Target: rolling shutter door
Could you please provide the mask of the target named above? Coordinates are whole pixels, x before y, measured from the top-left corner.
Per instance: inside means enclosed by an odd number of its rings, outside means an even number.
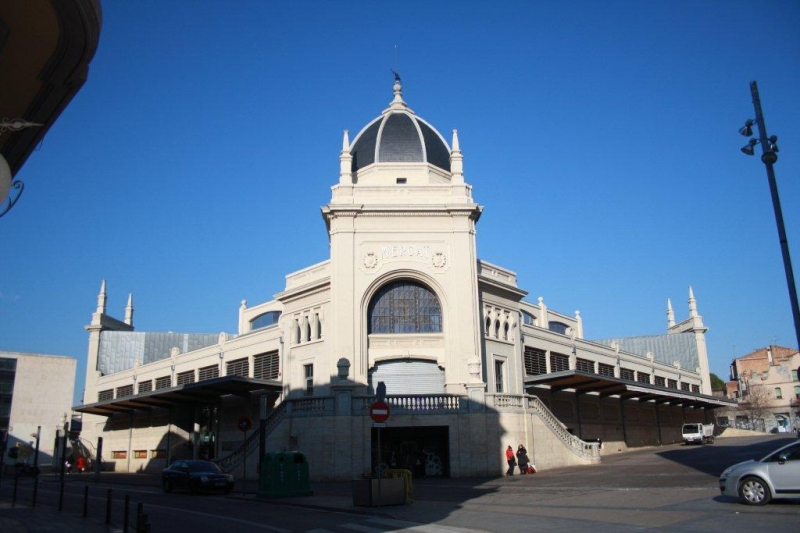
[[[440,369],[436,363],[425,361],[391,361],[383,363],[379,363],[369,375],[369,382],[370,390],[374,392],[376,385],[381,381],[385,383],[388,395],[421,394],[445,394],[445,378],[444,371]]]

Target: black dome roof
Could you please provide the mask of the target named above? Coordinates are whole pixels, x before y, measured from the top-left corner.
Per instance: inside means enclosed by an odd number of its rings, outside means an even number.
[[[356,136],[351,149],[352,159],[352,170],[356,171],[371,164],[381,162],[426,162],[449,172],[450,168],[450,149],[440,134],[433,127],[413,113],[402,99],[402,89],[398,80],[394,85],[395,97],[389,108],[384,111],[382,115],[371,122]]]

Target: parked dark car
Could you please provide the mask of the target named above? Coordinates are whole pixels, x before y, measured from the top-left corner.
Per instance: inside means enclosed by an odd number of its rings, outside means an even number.
[[[234,487],[234,476],[221,471],[219,467],[213,462],[201,460],[177,460],[162,472],[162,486],[165,492],[171,492],[175,489],[181,489],[193,492],[220,492],[229,493]]]

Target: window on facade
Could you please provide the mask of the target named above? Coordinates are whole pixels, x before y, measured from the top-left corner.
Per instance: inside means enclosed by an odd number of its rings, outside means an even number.
[[[697,393],[701,392],[700,391],[700,389],[699,385],[695,384],[692,384],[691,388],[692,392]]]
[[[794,389],[795,399],[796,399],[800,400],[800,386],[795,386]]]
[[[313,379],[313,364],[304,365],[304,370],[305,382],[306,386],[305,393],[306,396],[313,396],[313,390],[314,386]]]
[[[437,297],[428,289],[420,284],[406,280],[401,280],[384,285],[375,295],[369,305],[368,314],[369,333],[437,333],[442,331],[441,316],[441,307]]]
[[[246,357],[226,362],[226,372],[228,376],[235,375],[233,376],[249,377],[249,359]]]
[[[532,326],[535,325],[535,317],[532,315],[528,313],[523,311],[522,314],[523,320],[523,324]]]
[[[133,385],[131,384],[132,385],[127,385],[120,387],[117,388],[116,395],[117,398],[121,398],[131,396],[133,395]]]
[[[113,459],[126,459],[127,457],[127,451],[112,451],[112,455]]]
[[[166,459],[166,449],[159,449],[155,450],[151,450],[151,458],[156,459]]]
[[[556,372],[569,370],[569,357],[565,355],[557,353],[551,352],[550,357],[550,362],[551,372]]]
[[[316,339],[321,339],[322,337],[322,324],[319,313],[317,313],[316,315],[315,313],[316,334]]]
[[[195,379],[195,375],[194,370],[189,370],[191,371],[182,372],[177,375],[177,382],[178,386],[186,384],[194,383]]]
[[[667,388],[673,389],[677,389],[678,388],[678,384],[677,380],[672,379],[668,379],[667,386]]]
[[[281,315],[280,311],[271,311],[260,315],[253,319],[250,323],[251,327],[251,331],[277,326]]]
[[[495,370],[495,393],[504,393],[504,388],[503,384],[504,380],[504,362],[496,359],[494,364]]]
[[[632,369],[624,368],[620,368],[620,378],[624,380],[630,381],[634,381],[634,372]]]
[[[798,370],[796,369],[794,370],[792,370],[792,381],[798,381]]]
[[[527,375],[539,375],[546,374],[546,354],[544,350],[542,350],[526,346],[524,349],[524,361],[525,371]]]
[[[153,384],[152,380],[147,380],[139,382],[138,387],[138,393],[141,394],[143,393],[152,391],[152,388]]]
[[[680,388],[684,391],[690,391],[690,385],[689,383],[681,382]]]
[[[776,387],[775,390],[774,389],[776,399],[782,399],[782,390],[780,387]]]
[[[104,401],[111,400],[114,398],[114,394],[113,389],[109,389],[109,390],[100,391],[98,394],[98,401]]]
[[[170,388],[171,386],[171,377],[169,376],[164,376],[156,378],[156,390],[164,389],[166,388]]]
[[[217,378],[219,377],[219,366],[215,364],[198,369],[198,381],[202,381]],[[179,384],[181,384],[181,376],[179,373]]]
[[[254,356],[254,373],[253,377],[257,379],[277,379],[279,372],[279,357],[277,349],[276,351],[261,354]]]
[[[576,358],[576,370],[580,372],[594,374],[594,363],[593,361],[581,358]]]
[[[552,321],[548,323],[549,330],[561,334],[566,334],[569,326],[563,323]]]
[[[666,387],[665,378],[660,376],[655,376],[655,386]]]
[[[504,326],[503,337],[504,340],[508,341],[509,339],[509,331],[510,327],[508,323],[506,322]]]
[[[135,459],[146,459],[148,458],[148,454],[147,450],[134,450],[133,454]]]
[[[614,366],[609,364],[599,363],[598,366],[598,374],[603,376],[610,377],[614,377]]]
[[[649,384],[650,382],[650,375],[651,374],[639,371],[637,373],[637,377],[636,381],[640,383],[642,383]]]

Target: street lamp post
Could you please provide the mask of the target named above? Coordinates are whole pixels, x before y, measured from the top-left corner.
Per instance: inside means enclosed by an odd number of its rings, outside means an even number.
[[[768,136],[764,120],[757,85],[753,80],[750,84],[751,93],[756,116],[755,121],[748,119],[739,131],[743,136],[751,137],[748,143],[740,150],[745,154],[754,156],[754,146],[761,143],[762,151],[761,159],[766,167],[783,259],[792,310],[797,345],[800,349],[800,311],[788,244],[777,185],[773,167],[778,158],[777,136]],[[758,139],[752,137],[753,133],[752,127],[755,123],[758,129]]]

